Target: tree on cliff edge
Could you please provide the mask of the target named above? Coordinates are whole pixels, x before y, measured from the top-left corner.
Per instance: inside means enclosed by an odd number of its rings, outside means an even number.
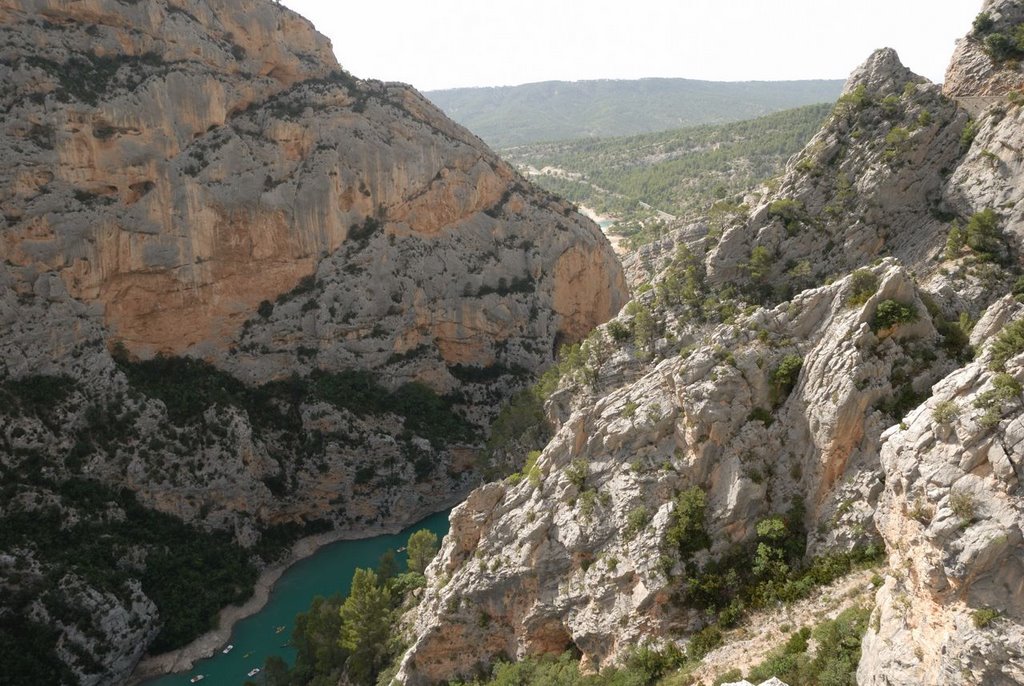
[[[349,595],[339,611],[342,621],[340,645],[351,652],[346,665],[346,670],[354,683],[370,685],[389,658],[390,632],[394,614],[390,590],[387,586],[379,585],[376,572],[366,569],[356,569]]]

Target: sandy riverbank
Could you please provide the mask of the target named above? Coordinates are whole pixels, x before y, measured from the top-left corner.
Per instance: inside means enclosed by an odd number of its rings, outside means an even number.
[[[188,671],[200,660],[211,657],[227,643],[236,623],[259,612],[267,603],[275,585],[287,569],[299,561],[311,556],[324,546],[340,541],[364,539],[382,535],[396,534],[433,514],[453,507],[464,500],[467,492],[453,497],[444,502],[412,511],[402,521],[386,525],[371,526],[355,531],[334,531],[297,540],[285,561],[265,568],[255,584],[254,593],[244,604],[228,606],[220,611],[216,628],[202,635],[184,647],[158,655],[144,657],[136,667],[127,683],[128,686],[135,686],[148,680],[168,674]]]
[[[580,205],[579,212],[593,221],[598,224],[604,234],[611,244],[615,253],[620,255],[627,252],[623,237],[609,232],[609,229],[619,220],[615,217],[600,215],[593,209]]]

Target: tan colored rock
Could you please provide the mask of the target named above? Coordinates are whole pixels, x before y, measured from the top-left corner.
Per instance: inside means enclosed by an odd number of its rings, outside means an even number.
[[[556,332],[573,341],[615,313],[623,301],[624,281],[610,248],[591,222],[543,198],[472,136],[407,87],[359,81],[341,73],[327,42],[308,22],[276,4],[251,0],[189,0],[179,7],[161,4],[5,2],[0,17],[10,59],[39,58],[0,66],[21,99],[8,94],[7,136],[0,144],[5,192],[0,195],[9,223],[0,242],[0,255],[18,265],[56,271],[74,298],[103,305],[106,324],[131,351],[145,357],[158,352],[223,357],[261,300],[273,300],[316,272],[318,263],[349,241],[353,228],[377,220],[390,236],[415,235],[421,259],[441,259],[452,267],[447,279],[458,287],[472,280],[457,264],[489,253],[495,238],[531,242],[539,257],[534,267],[539,291],[559,289],[548,345]],[[487,344],[441,328],[434,332],[440,346],[471,346],[447,362],[486,364],[495,357]],[[25,22],[37,15],[68,27],[34,46],[23,41],[41,31]],[[454,247],[445,237],[479,224],[486,211],[496,216],[491,228]],[[517,314],[490,338],[517,337],[531,326]],[[519,279],[515,264],[497,264],[488,275],[494,283]],[[426,291],[427,300],[453,300],[463,295]],[[374,254],[373,261],[394,260],[387,246]],[[25,97],[29,92],[48,106],[33,106]],[[281,374],[278,369],[250,372]]]

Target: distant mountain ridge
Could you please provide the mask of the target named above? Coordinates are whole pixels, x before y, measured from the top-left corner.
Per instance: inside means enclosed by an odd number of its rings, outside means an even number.
[[[799,106],[833,101],[840,95],[843,80],[717,82],[675,78],[647,78],[636,80],[551,81],[504,87],[464,88],[425,92],[426,96],[447,114],[496,148],[539,142],[586,137],[606,137],[639,134],[709,123],[721,123],[748,119]]]

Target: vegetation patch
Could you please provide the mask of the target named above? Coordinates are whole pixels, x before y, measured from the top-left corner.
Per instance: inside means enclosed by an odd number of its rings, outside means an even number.
[[[1024,319],[1018,319],[1004,327],[996,336],[995,340],[991,345],[991,357],[990,368],[994,371],[1005,371],[1006,363],[1011,359],[1024,352]]]
[[[541,186],[569,200],[619,218],[613,231],[626,237],[633,249],[660,237],[665,226],[654,208],[682,218],[709,214],[713,230],[719,232],[744,210],[738,196],[779,173],[788,158],[802,149],[819,128],[831,105],[821,104],[785,111],[749,121],[696,127],[620,138],[585,139],[521,146],[501,151],[512,162],[540,169],[548,167],[566,170],[572,175],[543,174],[531,178]]]
[[[798,200],[789,198],[783,198],[774,201],[768,205],[766,217],[770,220],[777,219],[781,221],[791,236],[800,225],[808,221],[809,218],[802,202]]]
[[[218,611],[226,605],[243,601],[251,595],[257,572],[246,551],[235,545],[228,534],[207,532],[141,505],[131,491],[112,489],[92,480],[74,478],[61,482],[24,476],[20,479],[58,495],[60,505],[31,510],[10,507],[0,521],[0,550],[26,549],[45,564],[54,580],[73,573],[98,590],[122,596],[130,579],[140,579],[144,593],[158,606],[161,630],[151,647],[154,653],[179,647],[213,627]],[[8,606],[19,616],[29,616],[28,606],[34,597],[58,592],[50,582],[40,578],[41,586],[24,585]],[[5,497],[19,491],[19,485],[5,486]],[[75,625],[75,615],[56,618]],[[69,524],[67,511],[75,512],[78,517]],[[24,646],[25,654],[32,654],[31,648]]]
[[[666,531],[665,543],[668,548],[677,552],[681,559],[687,559],[697,552],[710,547],[711,539],[705,527],[707,500],[706,493],[697,486],[682,492],[676,497],[669,525]]]
[[[989,627],[1000,615],[999,611],[992,608],[985,607],[977,610],[972,613],[972,620],[975,627],[981,629]]]
[[[775,676],[787,684],[812,684],[816,686],[846,686],[856,683],[856,671],[860,660],[861,640],[866,631],[871,613],[871,608],[855,607],[843,611],[835,619],[821,623],[812,630],[804,628],[793,634],[784,645],[774,651],[763,661],[748,672],[747,679],[753,683],[759,683]],[[813,656],[807,654],[808,640],[813,637],[817,645]]]
[[[906,304],[890,299],[879,302],[870,326],[875,333],[903,324],[913,322],[918,319],[918,313],[912,305]]]
[[[982,12],[974,19],[972,35],[975,39],[981,41],[985,50],[995,63],[1024,58],[1024,24],[1020,24],[1007,28],[1003,31],[995,31],[996,23],[993,17],[987,12]]]
[[[292,667],[276,656],[267,659],[261,676],[269,686],[325,686],[344,682],[356,686],[371,686],[377,683],[389,683],[397,666],[393,662],[403,649],[398,623],[402,606],[410,602],[414,590],[422,587],[425,582],[422,572],[437,553],[437,536],[428,530],[419,530],[411,535],[406,546],[409,552],[406,571],[398,570],[394,551],[385,552],[375,569],[356,568],[347,596],[316,597],[308,610],[296,616],[290,644],[297,652]]]
[[[784,357],[772,373],[771,377],[773,401],[776,406],[782,404],[796,386],[803,363],[803,359],[799,355],[789,354]]]
[[[878,278],[872,271],[865,269],[858,269],[852,273],[849,284],[849,289],[846,298],[847,305],[854,307],[864,305],[877,291],[879,284]]]

